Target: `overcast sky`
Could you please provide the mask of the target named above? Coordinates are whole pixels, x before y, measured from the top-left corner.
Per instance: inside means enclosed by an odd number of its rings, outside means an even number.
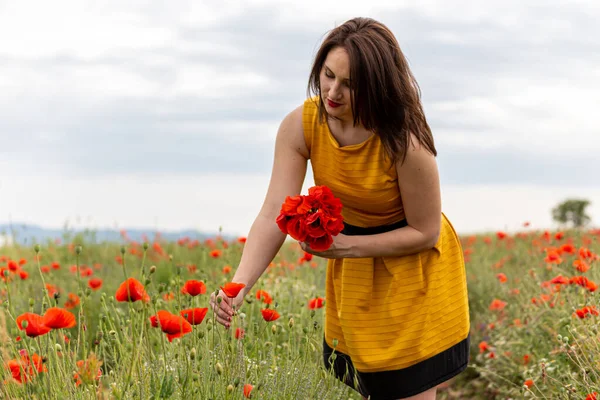
[[[460,232],[518,228],[527,219],[537,228],[553,227],[549,209],[564,198],[576,196],[592,200],[590,211],[595,223],[600,222],[600,181],[597,177],[600,142],[600,46],[599,9],[596,0],[582,1],[364,1],[234,1],[212,0],[165,2],[0,0],[0,224],[10,220],[60,228],[66,221],[88,227],[130,227],[169,230],[189,228],[210,231],[222,226],[227,233],[246,234],[261,205],[270,175],[276,131],[282,118],[305,99],[308,73],[317,48],[327,31],[355,16],[370,16],[386,24],[395,33],[422,90],[423,105],[438,148],[444,210]],[[313,184],[310,169],[305,188]]]

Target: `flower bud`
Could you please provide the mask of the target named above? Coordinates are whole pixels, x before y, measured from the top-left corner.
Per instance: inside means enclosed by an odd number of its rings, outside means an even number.
[[[22,322],[21,320],[21,327],[24,329],[28,327],[28,322],[27,320],[23,320]]]
[[[157,266],[153,265],[149,268],[149,273],[152,274],[156,272],[156,267]]]
[[[277,332],[277,325],[272,325],[271,330],[273,334],[276,334]]]
[[[334,338],[332,341],[333,348],[336,348],[338,344],[338,339]]]
[[[123,256],[126,252],[126,250],[125,246],[121,246],[120,251],[120,252]]]
[[[40,245],[38,244],[37,243],[34,247],[34,251],[37,253],[39,253],[41,249]]]
[[[240,382],[240,378],[238,377],[237,376],[234,380],[234,386],[237,387],[238,387]]]
[[[56,343],[55,346],[55,350],[58,352],[62,351],[62,348],[60,344]]]
[[[223,372],[223,365],[222,367],[221,363],[217,362],[215,366],[216,370],[216,371],[220,376]]]
[[[221,304],[222,300],[223,300],[222,297],[218,297],[217,299],[217,303],[220,304]]]
[[[231,384],[227,386],[227,391],[228,393],[232,393],[234,389],[233,384],[232,386]]]
[[[75,251],[77,255],[81,254],[82,250],[82,246],[80,245],[78,245],[75,249]]]
[[[288,326],[291,328],[293,328],[294,324],[294,320],[293,317],[289,319]]]
[[[149,244],[146,242],[144,242],[143,245],[143,249],[146,250],[149,248]]]
[[[196,349],[194,348],[192,348],[190,352],[190,359],[193,360],[196,358]]]
[[[29,301],[29,306],[32,307],[33,307],[35,302],[33,298],[30,298]]]

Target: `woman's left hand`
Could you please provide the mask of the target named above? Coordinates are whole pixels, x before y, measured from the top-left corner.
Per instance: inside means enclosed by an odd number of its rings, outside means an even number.
[[[345,235],[341,233],[333,237],[333,242],[330,247],[326,250],[322,251],[317,251],[309,247],[308,243],[304,242],[298,242],[303,250],[304,251],[315,256],[329,259],[346,258],[351,258],[356,256],[353,252],[354,248],[353,241],[350,236]]]

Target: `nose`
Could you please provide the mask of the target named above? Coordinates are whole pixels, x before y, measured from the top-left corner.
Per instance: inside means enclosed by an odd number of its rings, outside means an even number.
[[[329,92],[329,96],[333,101],[341,99],[342,92],[339,83],[335,82],[330,87]]]

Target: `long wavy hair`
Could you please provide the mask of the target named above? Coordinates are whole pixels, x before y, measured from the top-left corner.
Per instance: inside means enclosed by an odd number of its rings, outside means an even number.
[[[401,158],[404,163],[411,133],[433,156],[437,155],[431,130],[426,120],[421,102],[421,92],[396,39],[393,34],[385,25],[371,18],[354,18],[335,28],[329,32],[318,50],[310,73],[307,93],[309,97],[318,96],[319,119],[321,123],[328,117],[320,91],[320,73],[329,51],[338,47],[344,48],[348,53],[350,61],[350,76],[351,104],[354,126],[360,123],[368,130],[373,132],[379,136],[393,166]]]

